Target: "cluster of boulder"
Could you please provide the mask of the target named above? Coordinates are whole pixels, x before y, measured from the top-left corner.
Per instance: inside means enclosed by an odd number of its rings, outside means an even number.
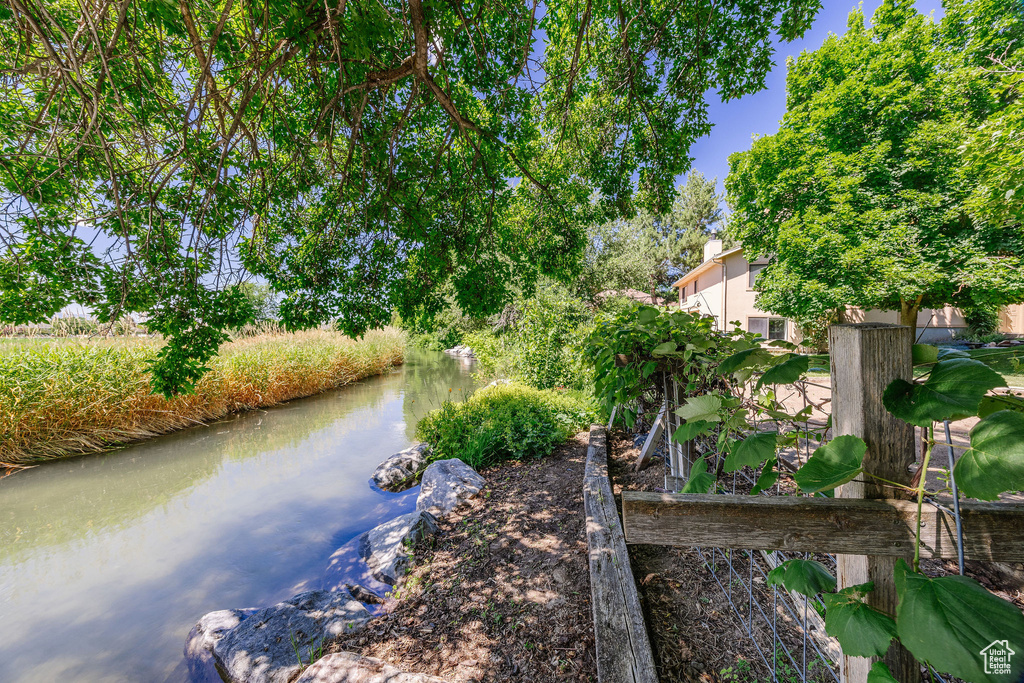
[[[322,590],[306,591],[268,608],[221,610],[203,616],[189,634],[184,650],[192,680],[225,680],[238,683],[434,683],[442,679],[422,674],[402,672],[375,659],[342,652],[321,657],[325,649],[339,636],[361,629],[375,616],[366,606],[381,604],[383,594],[391,589],[409,568],[412,546],[438,532],[437,517],[444,517],[480,493],[486,481],[470,467],[458,459],[429,462],[429,446],[420,443],[385,460],[372,475],[373,482],[382,489],[397,491],[408,489],[420,479],[420,489],[415,510],[379,525],[339,548],[330,558]]]
[[[467,358],[474,358],[475,356],[473,351],[470,347],[460,344],[444,351],[444,353],[449,355]]]

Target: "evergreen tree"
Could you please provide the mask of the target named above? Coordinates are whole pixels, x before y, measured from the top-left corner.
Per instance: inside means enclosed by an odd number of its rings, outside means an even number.
[[[633,218],[612,221],[594,226],[589,233],[586,280],[591,295],[602,290],[636,289],[651,293],[652,299],[669,288],[673,280],[700,263],[704,245],[723,219],[720,196],[716,190],[717,179],[708,180],[698,171],[692,171],[679,189],[670,211],[663,215],[641,212]]]

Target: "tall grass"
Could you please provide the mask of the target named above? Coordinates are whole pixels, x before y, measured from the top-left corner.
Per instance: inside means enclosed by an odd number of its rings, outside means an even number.
[[[369,333],[359,341],[328,331],[260,335],[225,344],[193,394],[167,399],[150,393],[146,363],[159,351],[160,341],[141,339],[43,341],[39,340],[0,341],[0,464],[14,465],[102,450],[118,444],[149,437],[218,418],[232,412],[266,406],[320,392],[386,371],[404,361],[404,337],[399,331],[389,329]]]

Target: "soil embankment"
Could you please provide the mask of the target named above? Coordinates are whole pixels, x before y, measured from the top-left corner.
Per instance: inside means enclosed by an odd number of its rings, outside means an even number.
[[[455,681],[531,681],[538,683],[596,680],[585,522],[582,493],[588,434],[584,431],[544,459],[510,463],[480,471],[487,481],[483,495],[439,523],[440,531],[433,541],[417,547],[413,570],[397,585],[381,616],[363,630],[339,641],[333,648],[379,658],[403,670],[433,674]]]

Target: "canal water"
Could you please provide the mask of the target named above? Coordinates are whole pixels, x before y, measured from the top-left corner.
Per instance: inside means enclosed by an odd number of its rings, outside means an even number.
[[[185,638],[199,617],[214,609],[267,606],[308,588],[318,588],[332,551],[360,533],[414,507],[417,489],[395,495],[373,488],[368,479],[379,461],[411,444],[418,419],[449,397],[460,401],[474,386],[466,361],[410,349],[405,365],[390,374],[316,396],[164,436],[107,454],[51,462],[0,480],[0,680],[5,683],[82,682],[177,682],[187,678],[182,652]]]

